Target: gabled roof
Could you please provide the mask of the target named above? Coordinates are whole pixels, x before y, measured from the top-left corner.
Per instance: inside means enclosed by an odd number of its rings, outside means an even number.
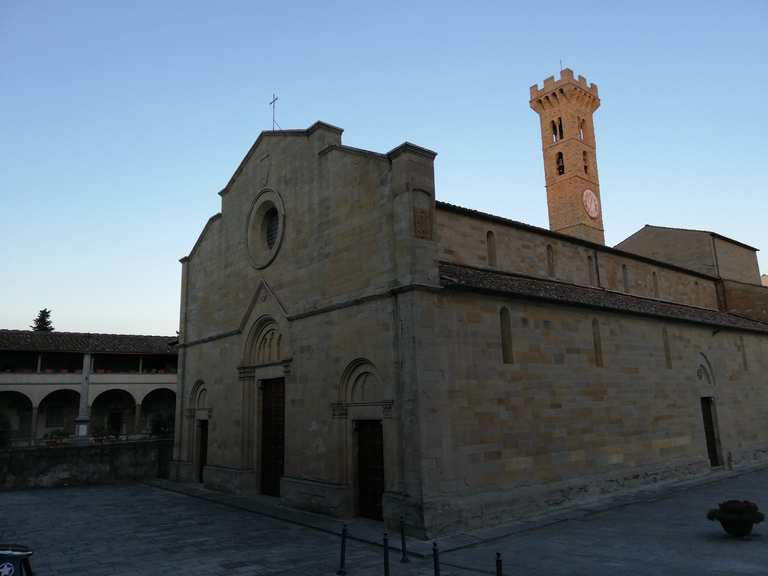
[[[595,288],[591,288],[553,281],[481,269],[444,262],[439,262],[440,284],[446,288],[465,289],[482,292],[517,296],[529,299],[555,301],[563,304],[588,307],[633,314],[657,317],[718,327],[758,332],[768,334],[768,324],[748,319],[724,312],[674,303]]]
[[[344,129],[338,127],[321,121],[317,121],[308,128],[304,129],[277,130],[261,132],[254,143],[244,157],[231,177],[227,184],[219,193],[222,196],[228,192],[231,186],[240,174],[250,158],[262,142],[264,138],[271,137],[298,136],[309,136],[318,129],[321,128],[335,132],[341,135]]]
[[[187,256],[183,257],[179,260],[182,264],[188,261],[194,254],[205,237],[209,230],[212,224],[223,215],[219,212],[209,218],[200,234],[197,239],[192,249]]]
[[[96,353],[133,354],[153,355],[158,354],[177,354],[176,349],[171,345],[176,343],[177,336],[128,335],[91,333],[19,330],[0,329],[0,350],[10,351]]]
[[[704,230],[661,226],[646,224],[642,228],[631,235],[631,237],[647,228],[664,230],[677,231],[696,233],[705,234],[718,239],[729,242],[744,248],[757,252],[759,249],[736,240],[711,231]]]

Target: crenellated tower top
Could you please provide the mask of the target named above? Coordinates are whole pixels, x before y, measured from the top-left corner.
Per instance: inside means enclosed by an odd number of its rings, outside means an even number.
[[[604,244],[604,236],[602,212],[596,156],[596,145],[593,120],[593,113],[600,106],[597,85],[588,83],[583,76],[574,77],[573,71],[567,68],[562,70],[558,81],[552,75],[544,80],[543,87],[534,84],[530,89],[530,106],[540,117],[550,229],[598,243]]]
[[[586,108],[593,112],[599,107],[600,103],[597,85],[593,83],[589,84],[584,76],[575,77],[572,69],[566,68],[560,72],[560,79],[556,80],[554,76],[550,76],[544,80],[543,86],[540,90],[537,83],[530,87],[530,105],[536,112],[559,107],[563,98],[572,104]]]

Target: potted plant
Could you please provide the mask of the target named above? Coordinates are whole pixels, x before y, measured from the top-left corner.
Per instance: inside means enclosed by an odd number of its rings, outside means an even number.
[[[752,531],[753,525],[764,521],[764,514],[760,512],[757,504],[749,501],[729,500],[719,504],[718,509],[712,509],[706,514],[709,520],[718,520],[721,524],[724,530],[729,534],[736,537],[744,537],[749,535]]]

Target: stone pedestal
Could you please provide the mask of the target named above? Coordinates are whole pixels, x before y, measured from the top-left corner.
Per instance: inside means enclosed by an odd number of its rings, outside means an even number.
[[[90,419],[78,417],[74,420],[75,432],[75,442],[79,444],[85,444],[89,443],[89,427]]]

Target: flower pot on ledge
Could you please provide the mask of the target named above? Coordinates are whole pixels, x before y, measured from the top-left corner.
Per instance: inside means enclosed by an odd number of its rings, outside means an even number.
[[[711,509],[706,516],[710,520],[718,520],[725,531],[732,536],[742,538],[750,535],[754,525],[764,520],[764,514],[760,512],[757,504],[749,501],[730,500],[720,503],[718,509]]]

